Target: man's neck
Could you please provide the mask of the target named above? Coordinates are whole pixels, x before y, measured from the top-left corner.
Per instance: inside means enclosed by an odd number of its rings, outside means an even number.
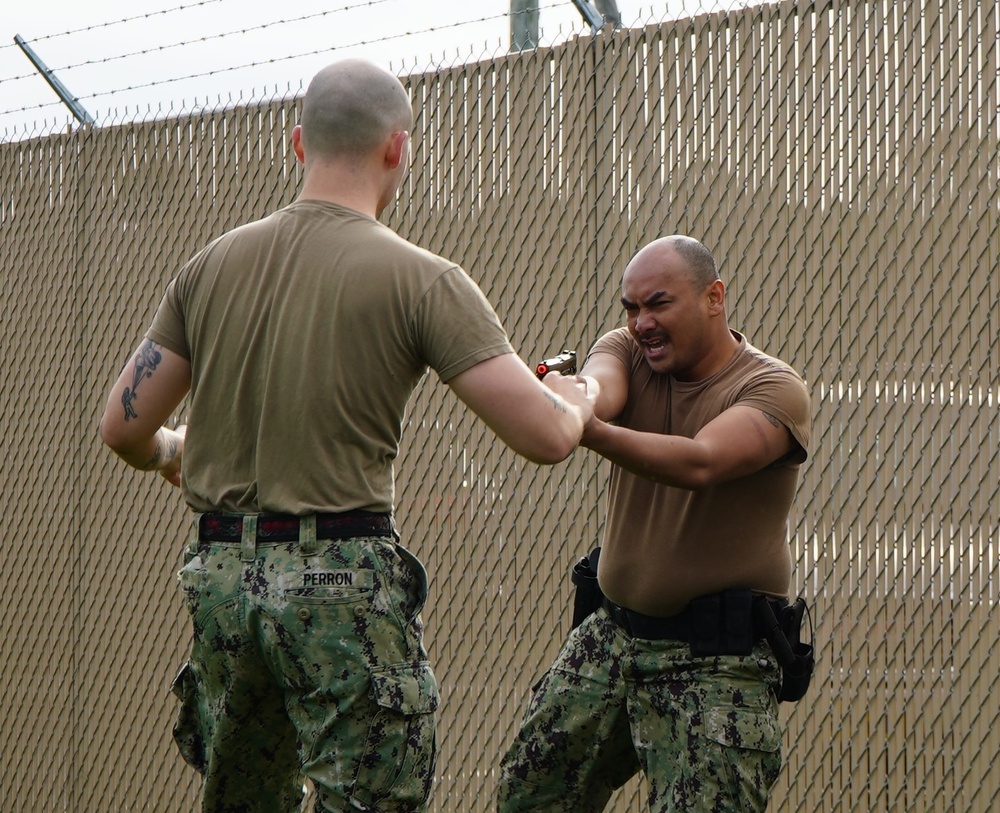
[[[375,219],[379,213],[378,205],[380,194],[375,183],[359,171],[357,167],[326,164],[312,168],[307,173],[297,200],[317,200],[333,203],[350,209]]]
[[[375,205],[365,196],[333,193],[325,193],[321,191],[315,191],[304,187],[296,199],[300,201],[320,201],[335,204],[352,210],[373,219],[377,218]]]
[[[734,333],[726,327],[724,336],[720,336],[716,344],[708,356],[704,357],[693,369],[680,374],[674,373],[674,378],[678,381],[689,383],[705,380],[715,375],[729,364],[740,347],[740,341]]]

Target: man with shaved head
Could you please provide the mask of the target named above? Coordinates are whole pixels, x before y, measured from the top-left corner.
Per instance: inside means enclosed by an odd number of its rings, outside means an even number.
[[[767,611],[783,616],[792,574],[786,527],[800,465],[806,458],[810,435],[810,399],[803,381],[790,366],[760,351],[727,325],[724,286],[710,250],[693,238],[676,234],[647,244],[627,264],[620,288],[627,325],[603,335],[593,346],[581,373],[600,382],[600,396],[581,443],[612,462],[608,515],[595,569],[602,603],[572,631],[556,661],[536,688],[520,733],[503,760],[499,808],[500,812],[593,813],[603,810],[613,792],[641,769],[648,781],[648,810],[662,813],[763,813],[781,765],[781,735],[777,709],[782,677],[768,637]]]
[[[401,83],[375,66],[362,60],[347,60],[324,68],[313,78],[304,98],[300,126],[305,141],[313,157],[334,157],[340,155],[363,155],[388,132],[410,132],[413,116],[410,99]]]
[[[577,446],[598,393],[577,377],[550,376],[542,383],[515,354],[493,309],[465,270],[404,240],[376,220],[395,195],[407,165],[413,110],[398,79],[366,61],[349,60],[322,69],[308,87],[291,145],[305,172],[298,200],[267,217],[224,234],[194,256],[170,282],[144,339],[112,386],[101,423],[102,439],[127,462],[179,485],[195,519],[179,576],[195,631],[189,657],[172,686],[182,705],[173,734],[184,757],[203,775],[201,810],[216,813],[289,813],[300,810],[305,777],[316,787],[317,810],[409,813],[426,809],[434,773],[437,685],[423,643],[421,613],[428,587],[424,567],[400,542],[393,520],[394,473],[405,405],[429,367],[515,451],[541,465],[563,461]],[[173,430],[164,424],[188,394],[188,425]]]

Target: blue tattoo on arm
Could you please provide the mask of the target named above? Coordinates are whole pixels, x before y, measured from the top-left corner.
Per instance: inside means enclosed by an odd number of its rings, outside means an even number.
[[[143,379],[151,377],[154,371],[162,359],[162,355],[157,349],[155,343],[147,339],[142,344],[136,352],[134,363],[134,369],[132,386],[124,389],[122,396],[122,401],[125,413],[124,418],[126,422],[138,416],[133,404],[137,397],[136,390]]]

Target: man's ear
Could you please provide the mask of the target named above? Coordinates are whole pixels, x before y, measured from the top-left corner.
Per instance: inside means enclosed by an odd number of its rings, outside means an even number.
[[[406,152],[409,135],[408,131],[401,131],[392,133],[388,141],[385,154],[385,158],[386,164],[389,169],[396,169],[400,164],[406,160]]]
[[[300,163],[304,163],[304,150],[302,145],[301,130],[301,125],[295,125],[292,131],[292,145],[293,151],[297,159]]]
[[[725,294],[725,284],[720,280],[715,280],[709,285],[708,296],[709,308],[711,312],[719,312],[724,308]]]

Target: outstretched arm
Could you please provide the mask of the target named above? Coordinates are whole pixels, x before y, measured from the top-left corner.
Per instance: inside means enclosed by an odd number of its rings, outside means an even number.
[[[591,417],[598,390],[596,384],[575,376],[563,376],[551,372],[541,383],[518,356],[508,353],[480,362],[447,382],[460,399],[485,421],[501,440],[519,454],[536,463],[555,464],[569,456],[579,443],[584,425]]]
[[[100,432],[103,442],[130,465],[138,469],[159,471],[163,477],[174,485],[180,485],[180,470],[184,439],[184,427],[172,431],[163,425],[190,389],[190,363],[184,358],[145,338],[133,354],[110,391],[100,425]]]
[[[628,371],[620,359],[610,353],[592,353],[587,359],[581,372],[583,376],[595,379],[599,385],[599,394],[594,410],[595,417],[602,421],[610,421],[619,416],[626,403],[628,392]]]

